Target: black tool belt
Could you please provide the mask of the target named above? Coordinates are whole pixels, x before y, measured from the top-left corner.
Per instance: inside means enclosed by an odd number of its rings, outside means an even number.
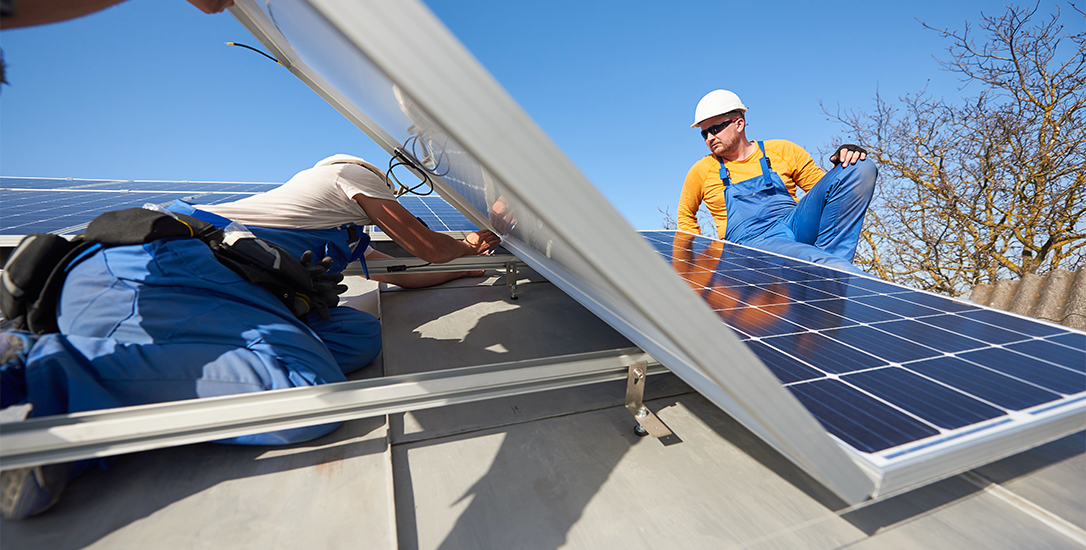
[[[0,310],[12,329],[42,334],[57,332],[56,307],[65,278],[74,266],[104,248],[147,243],[164,238],[196,238],[208,245],[218,260],[247,280],[272,292],[294,315],[305,320],[315,294],[313,275],[291,253],[275,244],[254,237],[240,239],[229,245],[223,243],[223,232],[211,224],[189,216],[140,208],[131,208],[102,213],[89,224],[85,233],[70,241],[56,235],[39,233],[27,235],[12,253],[4,266],[0,288]]]

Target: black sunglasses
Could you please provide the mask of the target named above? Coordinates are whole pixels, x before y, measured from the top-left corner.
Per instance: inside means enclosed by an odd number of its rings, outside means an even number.
[[[738,118],[733,118],[701,130],[701,134],[703,138],[703,140],[707,139],[710,134],[715,135],[719,133],[725,129]]]

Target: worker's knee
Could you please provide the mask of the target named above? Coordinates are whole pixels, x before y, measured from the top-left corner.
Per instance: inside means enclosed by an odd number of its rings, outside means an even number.
[[[380,321],[370,314],[347,307],[331,308],[329,320],[322,320],[312,314],[309,319],[310,327],[326,345],[344,374],[360,369],[374,360],[381,351],[382,342]]]
[[[849,180],[853,187],[860,191],[864,191],[873,190],[878,171],[876,163],[870,160],[865,160],[845,168],[846,172],[842,179]]]

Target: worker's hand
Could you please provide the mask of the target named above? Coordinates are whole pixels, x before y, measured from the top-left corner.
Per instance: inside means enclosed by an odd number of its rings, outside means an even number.
[[[234,5],[234,0],[187,0],[193,5],[205,13],[209,14],[218,13]]]
[[[857,145],[851,144],[845,144],[840,146],[834,154],[830,158],[831,163],[835,166],[841,164],[844,166],[848,166],[865,159],[867,154],[866,150]]]
[[[490,211],[490,221],[492,226],[501,234],[508,234],[516,226],[517,222],[510,204],[503,197],[499,197],[493,204]]]
[[[470,251],[465,255],[478,255],[483,253],[492,247],[500,243],[500,238],[492,232],[488,230],[481,230],[468,235],[462,240]]]
[[[330,317],[329,309],[338,305],[340,295],[349,288],[341,283],[343,279],[342,273],[326,274],[327,270],[332,266],[333,259],[327,256],[320,262],[312,264],[313,252],[307,250],[299,260],[312,279],[314,290],[308,297],[310,301],[310,309],[316,312],[322,320],[326,320]]]

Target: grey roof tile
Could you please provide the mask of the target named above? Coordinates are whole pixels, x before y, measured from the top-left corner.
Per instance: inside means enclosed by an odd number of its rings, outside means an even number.
[[[1050,321],[1081,330],[1086,330],[1086,267],[1074,272],[1057,269],[1045,275],[1028,274],[1020,280],[1002,280],[992,284],[982,284],[975,287],[969,299],[973,302],[999,309],[1027,316]]]

